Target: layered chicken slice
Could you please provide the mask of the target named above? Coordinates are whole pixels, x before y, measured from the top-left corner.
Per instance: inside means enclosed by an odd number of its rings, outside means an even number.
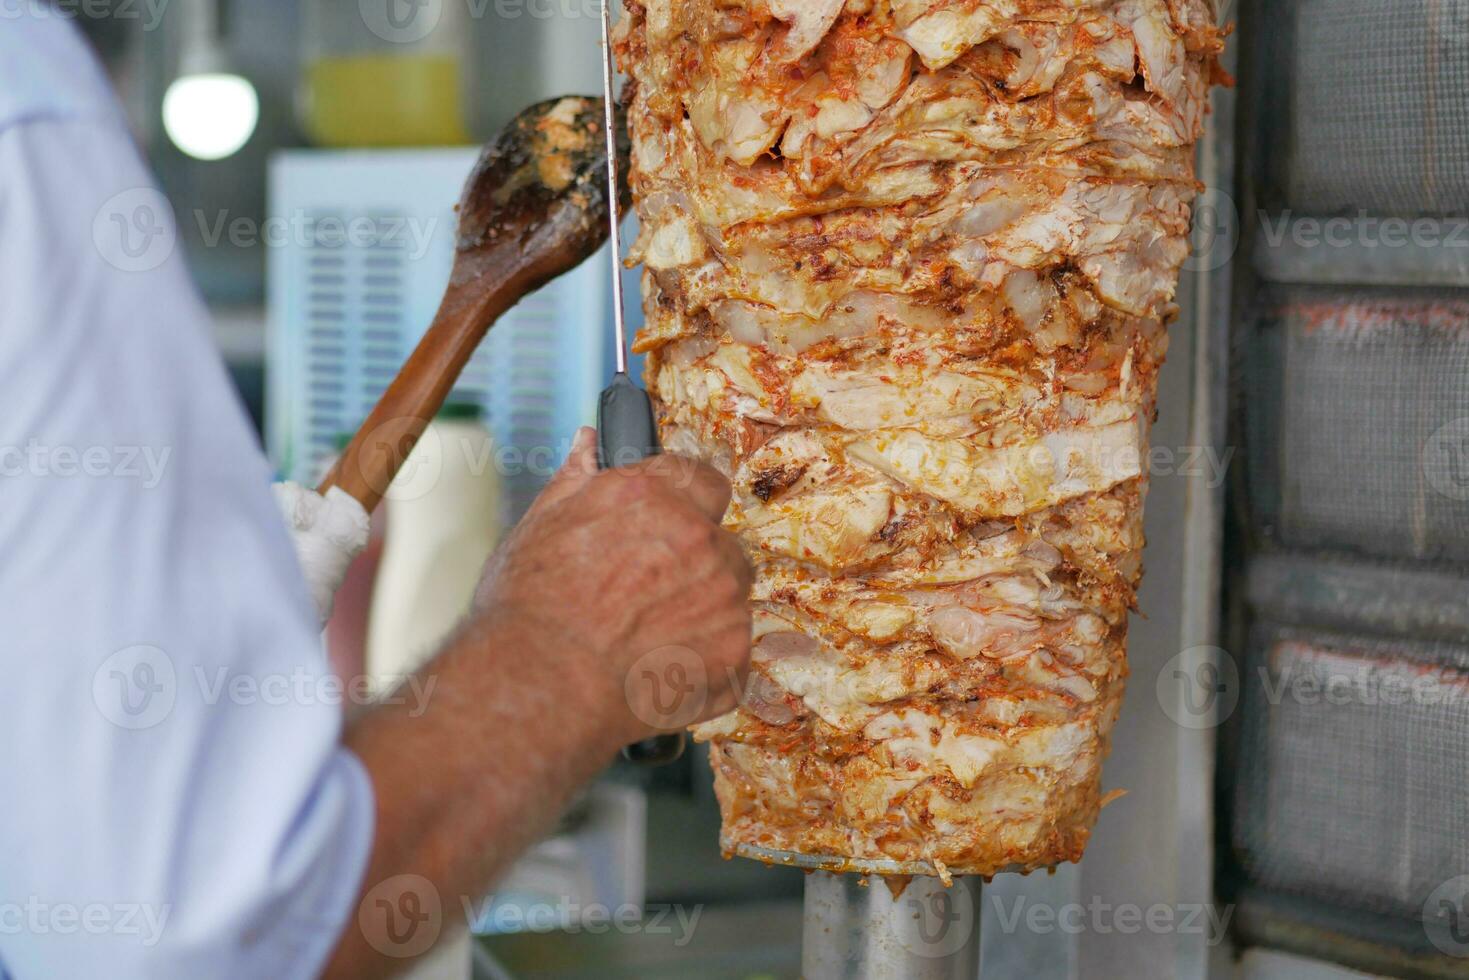
[[[1207,0],[628,0],[617,43],[628,91],[646,325],[638,337],[666,448],[713,462],[735,485],[727,520],[755,565],[753,671],[741,708],[696,730],[709,741],[727,851],[800,853],[854,868],[987,874],[1079,858],[1102,802],[1100,767],[1126,675],[1126,623],[1140,575],[1148,432],[1195,187],[1191,160],[1222,42]]]

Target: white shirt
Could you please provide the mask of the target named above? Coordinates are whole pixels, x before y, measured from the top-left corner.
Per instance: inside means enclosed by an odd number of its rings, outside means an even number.
[[[317,974],[349,919],[372,838],[373,791],[360,761],[339,745],[340,721],[312,607],[285,528],[269,493],[270,472],[209,335],[207,316],[187,277],[171,220],[126,131],[103,74],[73,26],[26,3],[0,22],[0,671],[0,977],[303,977]]]

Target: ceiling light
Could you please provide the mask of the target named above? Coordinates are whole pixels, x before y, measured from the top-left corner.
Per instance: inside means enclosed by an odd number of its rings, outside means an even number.
[[[217,0],[193,0],[184,10],[184,31],[178,75],[166,90],[162,104],[162,118],[165,131],[173,143],[184,153],[201,160],[219,160],[234,154],[249,140],[258,122],[259,102],[255,87],[233,69],[219,39]]]

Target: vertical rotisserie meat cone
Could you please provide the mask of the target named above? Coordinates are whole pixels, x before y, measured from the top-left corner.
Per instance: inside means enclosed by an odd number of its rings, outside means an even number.
[[[1139,579],[1148,431],[1195,188],[1192,159],[1222,43],[1208,0],[628,0],[616,43],[627,87],[646,324],[638,338],[666,449],[713,461],[736,486],[727,522],[756,564],[754,673],[742,708],[695,731],[710,742],[726,851],[765,849],[833,858],[833,864],[986,875],[1079,859],[1101,804],[1100,769],[1126,677],[1126,620]]]

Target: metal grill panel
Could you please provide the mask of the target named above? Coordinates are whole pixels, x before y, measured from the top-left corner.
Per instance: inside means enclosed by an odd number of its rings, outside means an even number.
[[[1235,844],[1251,879],[1268,887],[1363,911],[1417,919],[1434,890],[1452,876],[1469,873],[1469,834],[1464,833],[1469,797],[1463,776],[1469,764],[1469,650],[1457,645],[1372,640],[1261,623],[1257,628],[1245,675],[1245,718],[1237,783]]]
[[[1291,28],[1279,34],[1275,65],[1288,73],[1289,89],[1275,88],[1287,102],[1266,108],[1289,148],[1284,189],[1288,206],[1318,213],[1364,210],[1402,214],[1461,212],[1469,205],[1469,5],[1459,0],[1295,0]]]
[[[1469,301],[1436,295],[1355,291],[1333,293],[1297,288],[1276,293],[1260,318],[1248,372],[1252,396],[1246,400],[1252,485],[1260,514],[1284,544],[1308,549],[1333,548],[1379,556],[1433,560],[1469,560]]]

